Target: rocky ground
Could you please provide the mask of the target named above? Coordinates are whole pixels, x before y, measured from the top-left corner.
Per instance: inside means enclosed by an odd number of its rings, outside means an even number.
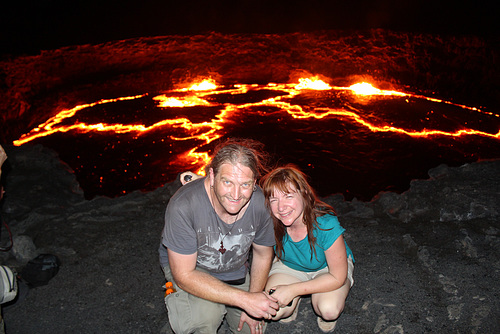
[[[429,180],[413,180],[409,190],[402,194],[381,193],[370,202],[346,201],[340,194],[325,198],[337,209],[342,225],[347,229],[346,238],[356,257],[355,283],[335,331],[345,333],[491,333],[500,332],[500,223],[500,160],[468,164],[453,169],[443,165],[429,171]],[[2,307],[7,333],[159,333],[168,320],[163,301],[163,277],[159,266],[157,253],[164,209],[169,199],[181,184],[177,181],[149,193],[136,192],[114,199],[99,197],[86,201],[69,167],[61,163],[55,153],[43,147],[26,145],[18,148],[6,147],[9,158],[4,177],[6,193],[1,209],[2,218],[9,226],[15,239],[12,251],[0,253],[0,261],[18,270],[30,259],[41,253],[56,254],[62,262],[59,272],[47,285],[30,289],[22,285],[18,299]],[[309,299],[301,303],[297,320],[289,325],[270,323],[267,333],[319,333]],[[1,231],[2,245],[8,244],[8,234],[4,226]]]

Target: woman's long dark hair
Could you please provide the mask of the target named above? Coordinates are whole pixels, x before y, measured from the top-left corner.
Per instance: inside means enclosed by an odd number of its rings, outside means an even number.
[[[267,207],[271,211],[269,199],[273,196],[276,191],[280,191],[284,193],[292,193],[292,186],[302,197],[304,201],[304,206],[303,221],[307,228],[307,236],[311,249],[311,255],[316,256],[315,246],[316,239],[313,233],[313,228],[318,227],[317,217],[327,214],[335,214],[334,209],[329,205],[318,198],[314,190],[307,181],[307,177],[299,168],[290,164],[283,167],[276,168],[262,178],[260,183],[264,193]],[[283,256],[283,239],[287,233],[285,225],[278,219],[272,215],[274,226],[276,246],[276,255],[280,260]]]

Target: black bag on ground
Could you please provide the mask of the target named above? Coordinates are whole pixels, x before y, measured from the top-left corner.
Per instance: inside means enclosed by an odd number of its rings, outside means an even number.
[[[49,280],[55,276],[58,273],[60,265],[60,261],[58,257],[54,255],[50,254],[41,254],[29,262],[23,269],[20,274],[21,279],[30,287],[35,287],[42,286],[48,284]]]

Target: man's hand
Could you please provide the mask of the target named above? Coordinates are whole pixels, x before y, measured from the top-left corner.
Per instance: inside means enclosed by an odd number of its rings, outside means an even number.
[[[264,332],[265,327],[264,321],[259,319],[272,319],[273,316],[275,316],[279,307],[276,299],[272,297],[268,294],[264,292],[259,292],[255,293],[250,293],[250,300],[246,303],[243,311],[240,318],[240,322],[238,327],[238,331],[241,331],[246,322],[250,328],[252,334],[260,334]]]
[[[264,332],[264,321],[262,320],[257,320],[249,316],[243,311],[241,314],[239,325],[237,330],[240,331],[243,329],[244,323],[247,323],[250,328],[252,334],[259,334]]]
[[[251,316],[258,319],[270,319],[275,316],[279,307],[276,299],[264,292],[248,292],[248,298],[246,298],[240,307],[243,308],[246,313]]]

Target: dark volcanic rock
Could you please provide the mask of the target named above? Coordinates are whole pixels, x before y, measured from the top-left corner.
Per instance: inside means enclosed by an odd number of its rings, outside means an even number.
[[[429,171],[429,180],[414,180],[409,190],[402,194],[381,193],[370,202],[345,201],[340,194],[324,199],[336,208],[342,224],[347,230],[345,237],[356,257],[355,283],[337,327],[342,333],[423,333],[428,332],[491,333],[500,331],[500,289],[498,284],[500,267],[499,184],[500,161],[485,161],[454,168],[440,166]],[[50,151],[42,147],[26,145],[20,148],[7,147],[10,168],[5,172],[6,196],[2,206],[2,216],[15,236],[30,237],[36,246],[36,253],[52,253],[60,257],[62,264],[59,272],[47,285],[23,292],[16,302],[2,306],[7,329],[11,333],[158,333],[167,321],[161,286],[164,282],[158,262],[157,251],[165,206],[180,184],[176,181],[149,193],[135,192],[119,198],[98,197],[90,201],[85,200],[71,171]],[[296,322],[289,326],[272,322],[268,327],[268,333],[310,333],[319,333],[309,297],[301,305]],[[0,258],[18,270],[23,265],[8,252]],[[2,243],[7,237],[2,232]]]

